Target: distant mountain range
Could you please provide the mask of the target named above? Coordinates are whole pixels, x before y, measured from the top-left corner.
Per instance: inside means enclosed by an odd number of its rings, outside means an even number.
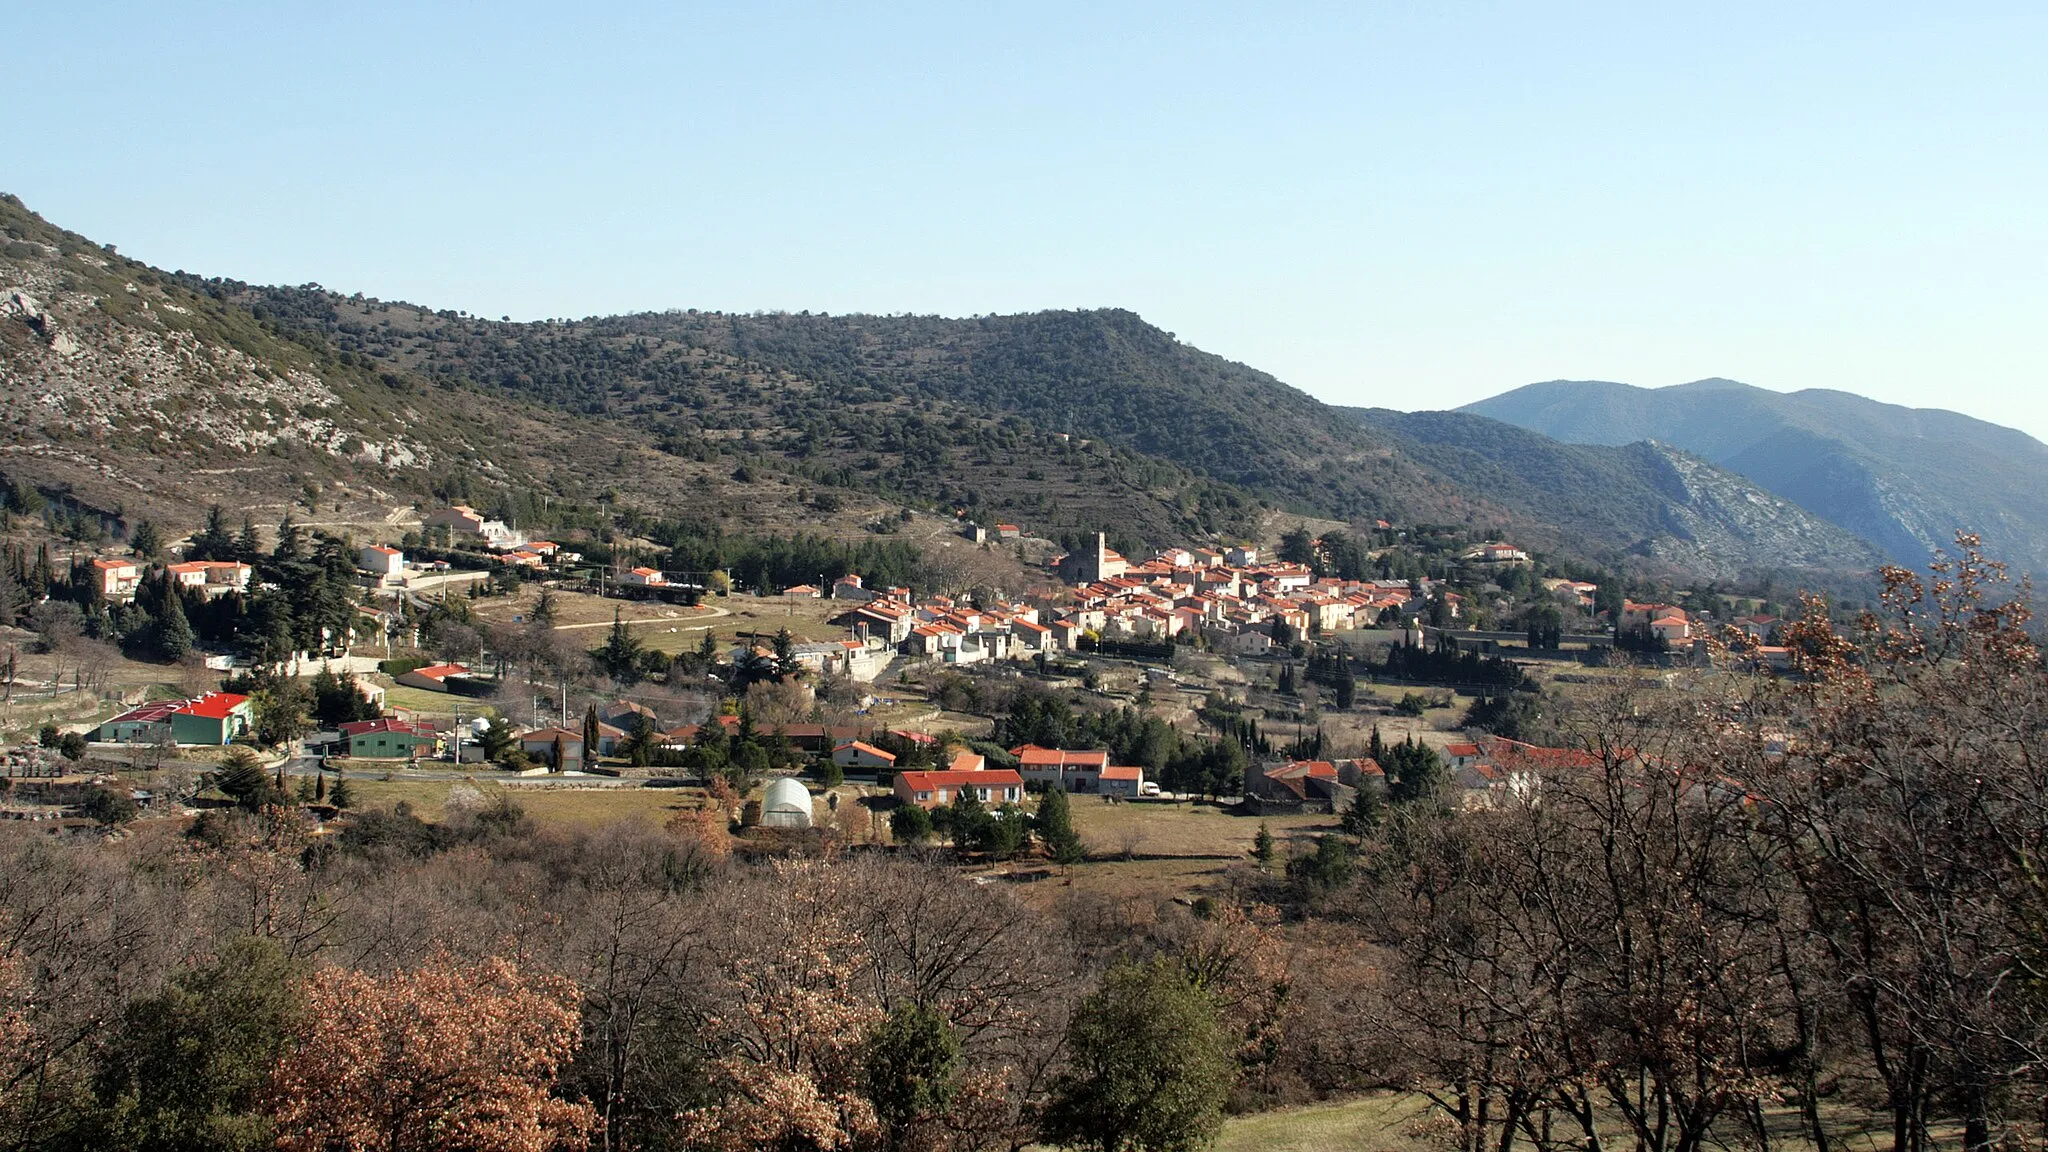
[[[1989,552],[2029,572],[2048,572],[2048,446],[2018,431],[1944,410],[1910,409],[1828,389],[1781,394],[1721,378],[1650,390],[1611,382],[1562,381],[1534,384],[1462,408],[1574,444],[1619,445],[1650,439],[1679,448],[1745,477],[1772,493],[1876,544],[1899,563],[1923,564],[1933,548],[1950,546],[1957,529],[1980,533]]]
[[[1489,418],[1456,411],[1404,413],[1381,409],[1352,409],[1354,416],[1394,437],[1412,458],[1486,493],[1525,520],[1554,524],[1573,550],[1623,567],[1628,556],[1650,558],[1705,579],[1735,579],[1778,570],[1869,571],[1884,559],[1872,544],[1731,472],[1665,444],[1642,441],[1619,446],[1574,445]]]

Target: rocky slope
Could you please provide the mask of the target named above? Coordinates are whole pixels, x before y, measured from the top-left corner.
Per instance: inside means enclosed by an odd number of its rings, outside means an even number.
[[[141,517],[186,530],[214,502],[269,526],[289,511],[302,523],[383,527],[410,519],[414,502],[466,498],[483,504],[508,491],[629,500],[651,509],[784,531],[807,527],[857,534],[861,524],[897,512],[893,502],[871,498],[819,499],[826,487],[804,477],[773,473],[735,481],[733,462],[697,461],[658,450],[645,426],[602,416],[568,418],[542,404],[371,361],[305,328],[285,326],[197,280],[162,272],[46,222],[10,196],[0,195],[0,477],[32,484],[61,505],[98,520],[117,537]]]
[[[1481,489],[1525,518],[1555,525],[1565,548],[1610,564],[1654,567],[1716,580],[1777,571],[1865,572],[1881,561],[1880,551],[1867,542],[1734,473],[1670,446],[1647,441],[1621,446],[1572,445],[1496,420],[1461,412],[1402,413],[1385,410],[1352,410],[1356,417],[1396,437],[1410,455],[1445,474]]]
[[[1958,529],[1979,532],[1990,551],[2034,572],[2048,572],[2048,447],[2020,432],[1944,410],[1910,409],[1827,389],[1781,394],[1726,380],[1707,380],[1670,388],[1648,389],[1607,382],[1561,381],[1530,385],[1464,408],[1573,443],[1614,445],[1650,438],[1674,445],[1750,479],[1773,493],[1875,543],[1900,563],[1922,564],[1932,549],[1949,545]]]

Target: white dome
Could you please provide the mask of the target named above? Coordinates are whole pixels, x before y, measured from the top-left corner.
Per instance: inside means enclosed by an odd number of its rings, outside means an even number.
[[[490,720],[483,717],[477,717],[470,722],[470,730],[473,736],[481,736],[488,732],[490,725]]]
[[[812,825],[813,806],[809,793],[803,784],[795,778],[784,777],[773,782],[767,787],[762,803],[762,825],[772,827],[808,828]]]

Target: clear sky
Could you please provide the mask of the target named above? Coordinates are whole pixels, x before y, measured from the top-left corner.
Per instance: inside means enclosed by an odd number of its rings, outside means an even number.
[[[1445,408],[1534,381],[1569,376],[1662,385],[1721,375],[1780,390],[1831,386],[1894,402],[1955,409],[2048,436],[2048,4],[1549,4],[1428,3],[1067,5],[629,4],[96,4],[73,0],[16,23],[0,74],[0,185],[55,222],[158,265],[255,281],[302,283],[519,319],[679,307],[965,314],[1116,305],[1336,403]]]

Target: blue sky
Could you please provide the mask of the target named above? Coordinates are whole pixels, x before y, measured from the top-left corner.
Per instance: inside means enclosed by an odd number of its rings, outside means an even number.
[[[519,319],[679,307],[965,314],[1111,305],[1132,308],[1193,344],[1260,367],[1333,403],[1448,408],[1535,380],[1572,376],[1664,385],[1718,374],[1781,390],[1830,386],[1900,403],[1953,408],[2048,437],[2048,287],[2047,5],[1509,4],[1153,5],[664,5],[67,4],[46,7],[0,68],[0,186],[56,222],[161,266],[260,281],[303,283]]]

